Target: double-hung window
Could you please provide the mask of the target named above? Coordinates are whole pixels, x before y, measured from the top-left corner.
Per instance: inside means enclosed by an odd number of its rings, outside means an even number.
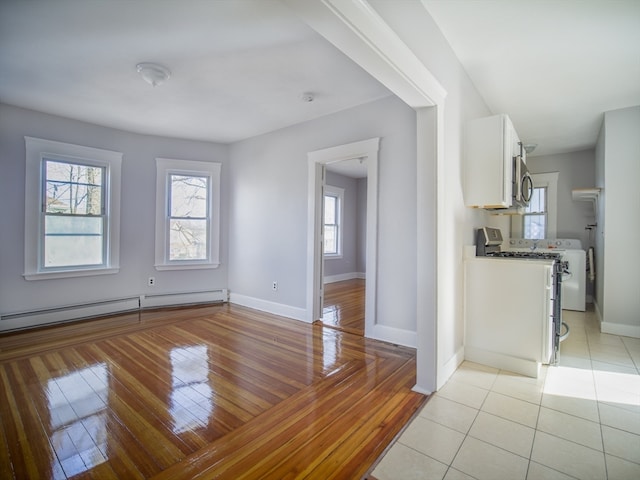
[[[538,239],[551,238],[555,238],[557,234],[557,189],[559,174],[558,172],[548,172],[550,173],[531,174],[534,186],[532,197],[522,216],[516,215],[512,216],[512,237],[517,238]]]
[[[545,239],[547,230],[547,187],[534,187],[532,195],[529,204],[525,209],[524,217],[524,238],[529,239]]]
[[[340,258],[342,254],[342,225],[343,211],[344,189],[337,187],[326,185],[325,188],[323,209],[324,223],[324,255],[327,257]]]
[[[25,220],[25,277],[29,280],[114,273],[118,271],[119,206],[121,153],[34,138],[25,137],[26,147]]]
[[[157,158],[156,231],[156,260],[155,265],[158,270],[198,268],[214,268],[219,265],[220,163],[186,161]]]

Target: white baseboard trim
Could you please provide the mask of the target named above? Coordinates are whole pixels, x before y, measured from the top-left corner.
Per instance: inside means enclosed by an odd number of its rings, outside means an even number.
[[[355,279],[365,279],[367,274],[360,272],[350,272],[350,273],[331,275],[323,277],[324,284],[326,284]]]
[[[640,325],[633,325],[616,323],[608,322],[601,322],[601,332],[604,333],[616,335],[636,338],[640,338]]]
[[[539,377],[541,367],[541,363],[533,360],[529,360],[489,351],[466,345],[464,351],[464,359],[481,364],[535,378]]]
[[[417,393],[424,394],[422,395],[428,396],[435,392],[426,390],[421,387],[420,387],[417,385],[415,385],[411,390]]]
[[[366,337],[386,342],[413,348],[417,348],[417,336],[416,332],[378,324],[376,324],[372,329],[371,335],[367,335]]]
[[[448,360],[438,369],[437,376],[437,388],[438,390],[444,386],[444,385],[450,378],[455,372],[462,362],[463,362],[465,358],[464,351],[465,353],[464,346],[455,352],[453,356]]]
[[[230,303],[236,304],[273,314],[309,323],[306,309],[291,306],[244,295],[231,292],[229,299]]]

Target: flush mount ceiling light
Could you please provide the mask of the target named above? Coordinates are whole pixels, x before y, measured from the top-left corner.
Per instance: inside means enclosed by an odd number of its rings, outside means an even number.
[[[537,144],[524,144],[523,147],[525,150],[527,154],[528,154],[534,151],[537,146]]]
[[[310,92],[305,92],[300,95],[300,99],[304,102],[310,103],[308,102],[313,102],[315,98],[314,94]]]
[[[145,81],[154,87],[162,84],[169,78],[171,74],[170,70],[163,66],[158,64],[145,62],[137,64],[136,69]]]

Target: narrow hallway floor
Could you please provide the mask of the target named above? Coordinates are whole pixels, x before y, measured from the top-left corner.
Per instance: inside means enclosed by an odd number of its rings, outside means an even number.
[[[583,312],[563,311],[564,321],[570,326],[571,334],[561,345],[559,366],[544,367],[540,378],[535,379],[465,361],[441,390],[431,398],[377,465],[372,474],[377,480],[442,479],[449,480],[503,480],[580,479],[611,480],[640,479],[640,339],[600,333],[596,315],[591,311]]]

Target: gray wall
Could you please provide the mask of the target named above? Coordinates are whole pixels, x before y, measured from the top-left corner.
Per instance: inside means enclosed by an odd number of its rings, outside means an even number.
[[[381,137],[379,156],[378,269],[377,323],[411,331],[416,331],[416,291],[410,287],[416,283],[416,180],[416,113],[395,97],[388,97],[381,100],[234,144],[231,148],[229,251],[229,287],[231,292],[261,301],[267,301],[302,309],[306,308],[307,220],[308,190],[308,152],[376,137]],[[270,283],[275,280],[279,282],[279,291],[272,291]]]
[[[333,172],[327,171],[325,181],[326,185],[338,187],[344,189],[344,198],[342,226],[342,254],[341,258],[325,258],[324,263],[324,277],[345,274],[357,273],[358,243],[357,244],[358,211],[359,206],[358,201],[358,183],[357,179],[349,177]]]
[[[594,210],[590,202],[574,201],[571,192],[575,188],[591,188],[595,186],[595,150],[586,150],[556,155],[527,157],[527,166],[531,173],[545,173],[558,172],[557,238],[576,238],[581,240],[584,249],[594,245],[595,237],[595,231],[590,235],[590,231],[586,230],[586,226],[595,223],[595,215]]]
[[[135,134],[0,104],[0,204],[4,205],[0,214],[0,314],[15,313],[37,309],[119,298],[148,293],[165,293],[198,291],[227,287],[227,217],[228,146],[211,143],[188,141]],[[86,146],[123,152],[121,207],[120,269],[119,274],[64,279],[27,281],[22,277],[24,266],[25,135]],[[156,271],[154,267],[156,157],[218,162],[222,163],[221,192],[221,267],[211,270],[171,271]],[[156,287],[147,287],[148,276],[156,277]]]
[[[603,323],[601,328],[605,332],[640,337],[640,258],[637,254],[640,231],[640,190],[637,183],[640,178],[640,106],[606,112],[596,151],[597,173],[596,185],[602,189],[599,205],[596,254],[598,258],[596,300]]]

